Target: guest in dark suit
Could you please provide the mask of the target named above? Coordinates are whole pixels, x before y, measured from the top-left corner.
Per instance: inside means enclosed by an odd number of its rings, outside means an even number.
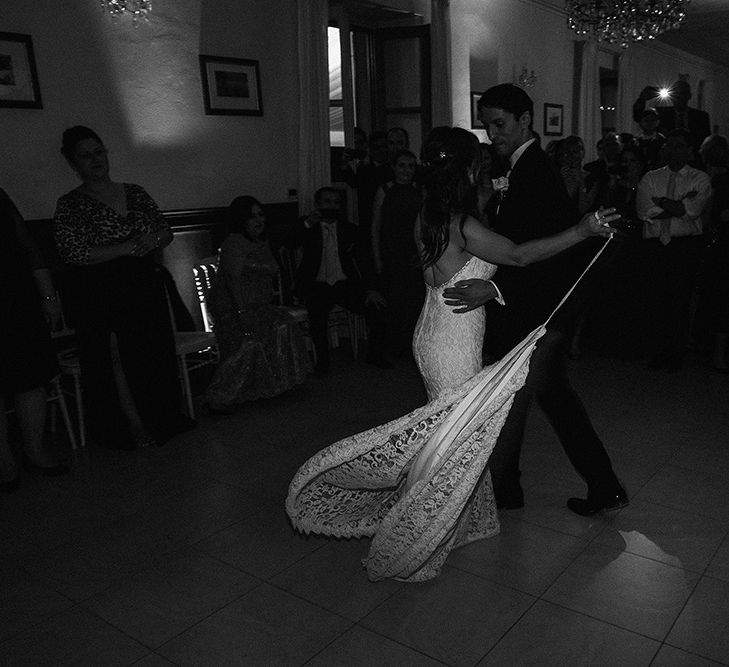
[[[665,135],[675,129],[685,129],[691,134],[693,147],[699,147],[703,141],[711,132],[710,120],[708,114],[704,111],[690,107],[688,103],[692,96],[690,84],[686,81],[678,80],[669,88],[669,97],[673,106],[659,106],[655,107],[659,117],[659,128],[661,133]],[[640,123],[646,103],[654,101],[659,97],[657,88],[653,86],[646,86],[641,92],[633,107],[633,117],[636,122]],[[701,166],[694,161],[691,166]],[[698,161],[698,156],[694,156]]]
[[[332,308],[338,304],[352,311],[365,314],[370,328],[368,344],[368,361],[379,366],[385,366],[386,362],[381,356],[383,350],[384,318],[380,311],[386,304],[381,294],[372,287],[369,249],[359,227],[344,220],[341,211],[341,201],[339,191],[329,186],[318,190],[315,196],[315,208],[308,217],[301,219],[294,242],[303,248],[303,256],[296,278],[297,296],[305,303],[309,317],[310,330],[317,357],[316,374],[325,374],[329,371],[330,360],[327,332],[327,319]]]
[[[628,498],[613,472],[610,460],[577,394],[571,386],[566,372],[565,349],[585,295],[584,283],[578,290],[554,317],[532,356],[526,387],[517,394],[491,458],[490,465],[497,505],[503,508],[523,507],[523,493],[520,485],[519,456],[529,405],[533,396],[546,414],[573,465],[588,484],[587,499],[570,498],[567,505],[581,516],[626,506]],[[578,216],[575,205],[569,198],[559,174],[539,146],[532,131],[533,102],[522,89],[510,84],[501,84],[486,91],[479,101],[479,115],[498,153],[509,161],[508,189],[503,189],[492,228],[517,244],[556,233],[576,223]],[[588,250],[563,253],[549,260],[525,267],[500,267],[492,282],[476,284],[470,279],[468,290],[458,286],[444,292],[449,304],[458,306],[454,312],[465,312],[489,302],[487,348],[493,358],[500,358],[548,317],[589,259]],[[492,303],[495,297],[505,305]]]

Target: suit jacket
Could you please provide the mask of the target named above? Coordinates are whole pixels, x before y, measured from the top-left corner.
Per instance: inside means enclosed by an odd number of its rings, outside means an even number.
[[[485,346],[488,352],[499,357],[506,353],[527,334],[546,319],[589,260],[590,248],[583,248],[584,243],[549,259],[524,267],[500,266],[493,279],[506,301],[506,307],[493,302],[488,304]],[[502,200],[492,225],[495,231],[518,244],[557,233],[575,224],[580,217],[575,204],[569,197],[562,180],[546,154],[535,142],[525,150],[509,175],[509,188]]]
[[[322,261],[323,247],[321,226],[317,224],[310,228],[306,228],[303,217],[298,223],[294,240],[296,247],[302,247],[303,253],[301,263],[296,274],[296,295],[304,301],[316,279]],[[361,265],[367,260],[364,256],[362,239],[359,227],[348,222],[337,221],[337,241],[340,261],[344,272],[348,280],[355,281],[358,286],[365,288],[364,276],[368,275]]]

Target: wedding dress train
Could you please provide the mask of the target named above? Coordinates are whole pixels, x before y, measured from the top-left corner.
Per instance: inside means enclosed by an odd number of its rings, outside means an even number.
[[[428,288],[424,306],[414,335],[413,350],[428,393],[429,403],[400,418],[341,440],[319,452],[302,466],[291,483],[285,509],[298,530],[340,537],[374,536],[365,565],[370,580],[390,578],[407,581],[423,581],[437,576],[445,559],[453,548],[498,533],[499,525],[487,463],[516,391],[524,385],[531,351],[544,330],[541,326],[500,362],[482,369],[480,362],[485,322],[483,308],[456,316],[444,302],[442,292],[457,281],[467,278],[489,279],[496,267],[473,256],[456,275],[442,285]]]

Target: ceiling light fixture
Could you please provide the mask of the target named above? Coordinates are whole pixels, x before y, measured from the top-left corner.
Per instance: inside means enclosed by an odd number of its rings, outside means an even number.
[[[685,9],[691,0],[565,0],[569,27],[579,35],[584,35],[599,42],[618,43],[625,49],[630,43],[653,39],[664,32],[678,28],[686,16]]]
[[[148,21],[148,14],[152,9],[152,4],[150,0],[100,0],[103,11],[111,15],[112,19],[115,20],[120,16],[126,14],[131,14],[132,18],[132,24],[136,27],[140,20]]]

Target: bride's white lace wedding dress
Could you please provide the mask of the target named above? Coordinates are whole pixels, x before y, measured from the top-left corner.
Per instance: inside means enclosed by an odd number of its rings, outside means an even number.
[[[286,509],[296,529],[340,537],[374,536],[365,564],[370,580],[393,578],[406,581],[423,581],[437,576],[452,548],[498,533],[499,525],[487,463],[516,391],[523,385],[527,373],[529,355],[544,328],[537,329],[525,341],[497,364],[481,369],[485,317],[483,308],[457,315],[443,301],[443,290],[461,279],[490,279],[497,267],[473,256],[466,264],[444,284],[428,288],[425,303],[414,335],[413,350],[428,393],[428,404],[398,419],[344,439],[320,451],[300,468],[290,485]]]

